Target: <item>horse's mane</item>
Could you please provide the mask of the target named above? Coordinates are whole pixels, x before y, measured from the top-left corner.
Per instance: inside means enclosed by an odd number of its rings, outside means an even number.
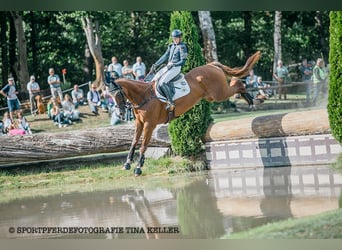
[[[236,67],[232,68],[228,66],[224,65],[219,62],[213,62],[206,64],[210,66],[215,66],[223,70],[224,73],[228,76],[232,76],[241,78],[247,75],[251,69],[253,69],[255,63],[259,60],[261,55],[260,51],[257,51],[256,53],[249,57],[247,61],[243,67]]]

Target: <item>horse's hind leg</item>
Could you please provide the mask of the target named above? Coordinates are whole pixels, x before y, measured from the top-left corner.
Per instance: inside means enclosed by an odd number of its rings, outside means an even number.
[[[128,170],[131,168],[131,163],[133,160],[134,155],[136,147],[137,144],[142,133],[142,129],[143,127],[141,123],[137,122],[136,125],[136,127],[134,137],[130,148],[129,151],[126,161],[124,164],[123,169]]]

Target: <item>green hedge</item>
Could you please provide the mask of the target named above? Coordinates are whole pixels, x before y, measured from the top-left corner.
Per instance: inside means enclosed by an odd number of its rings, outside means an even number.
[[[175,154],[183,156],[194,156],[198,154],[202,151],[202,146],[203,144],[201,140],[205,133],[211,121],[213,120],[210,114],[210,103],[204,100],[203,100],[190,110],[175,120],[170,123],[169,130],[172,148]],[[183,72],[187,72],[196,67],[205,64],[205,60],[202,54],[200,46],[198,42],[199,40],[198,31],[190,11],[182,11],[180,12],[176,11],[171,14],[170,32],[174,29],[180,29],[183,33],[183,41],[188,45],[188,56],[186,64],[183,68]]]
[[[342,83],[342,18],[342,11],[331,11],[330,14],[330,43],[329,62],[330,66],[329,89],[328,107],[329,120],[332,133],[336,140],[342,143]]]

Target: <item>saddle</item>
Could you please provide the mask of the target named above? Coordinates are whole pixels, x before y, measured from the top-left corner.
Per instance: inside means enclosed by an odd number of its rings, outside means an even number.
[[[185,78],[184,79],[184,74],[181,73],[174,77],[168,84],[172,97],[173,101],[174,101],[190,93],[190,88]],[[159,85],[160,85],[158,81],[156,84],[156,95],[159,100],[163,102],[167,102],[167,100],[160,88]]]

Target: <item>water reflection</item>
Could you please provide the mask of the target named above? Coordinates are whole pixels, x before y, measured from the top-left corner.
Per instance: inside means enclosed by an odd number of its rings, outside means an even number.
[[[341,206],[342,176],[325,167],[289,167],[234,171],[228,170],[209,171],[202,174],[193,176],[189,175],[171,177],[171,182],[175,183],[175,187],[163,188],[150,188],[118,189],[88,192],[76,192],[45,197],[26,198],[9,202],[5,204],[0,204],[0,238],[96,238],[119,239],[146,238],[150,239],[169,238],[173,239],[188,238],[218,238],[227,233],[242,231],[251,228],[273,221],[316,214],[326,211],[335,209]],[[32,232],[33,228],[43,227],[54,228],[92,228],[92,232],[69,232],[61,230],[57,232]],[[29,227],[31,231],[22,233],[22,227]],[[99,232],[99,228],[111,230]],[[14,233],[10,232],[11,226],[15,229]]]

